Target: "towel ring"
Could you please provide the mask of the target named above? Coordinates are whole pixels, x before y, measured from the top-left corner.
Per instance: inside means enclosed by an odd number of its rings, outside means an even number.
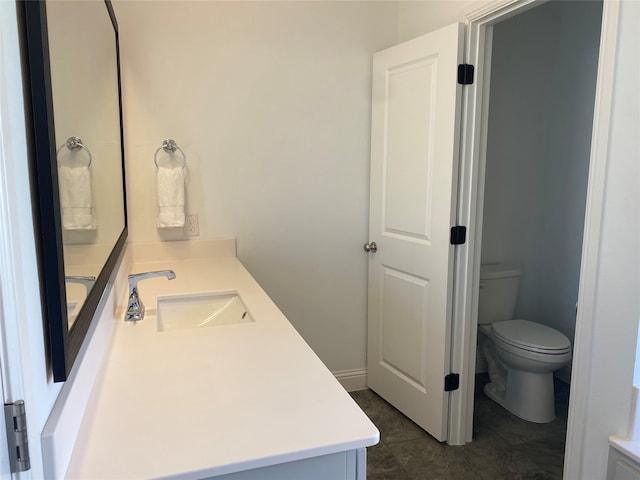
[[[65,146],[70,150],[75,152],[80,150],[85,149],[88,155],[89,159],[87,167],[90,167],[92,163],[92,155],[89,149],[85,146],[80,138],[75,136],[73,137],[69,137],[66,142],[59,147],[56,152],[57,156]]]
[[[154,155],[154,162],[157,168],[159,167],[157,159],[157,156],[161,149],[168,153],[175,153],[176,150],[180,152],[183,158],[181,168],[184,168],[186,165],[186,156],[180,147],[177,146],[176,142],[172,139],[165,139],[163,142],[161,147],[157,149]]]

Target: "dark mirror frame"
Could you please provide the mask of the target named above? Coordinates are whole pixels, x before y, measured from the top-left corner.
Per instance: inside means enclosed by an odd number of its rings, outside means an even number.
[[[106,288],[115,276],[115,268],[125,245],[128,232],[127,222],[124,159],[124,147],[118,25],[110,0],[105,0],[105,14],[109,15],[113,26],[116,51],[122,170],[122,191],[124,203],[124,227],[70,331],[68,327],[62,232],[56,154],[56,150],[46,9],[44,0],[38,1],[24,0],[19,3],[19,11],[22,16],[23,67],[29,151],[31,165],[34,214],[44,321],[48,340],[48,356],[50,360],[54,382],[65,381],[70,373]]]

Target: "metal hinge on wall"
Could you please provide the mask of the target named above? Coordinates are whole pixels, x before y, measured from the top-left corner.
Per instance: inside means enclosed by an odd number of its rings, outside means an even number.
[[[26,415],[24,401],[19,400],[11,404],[5,404],[4,407],[6,429],[9,451],[10,468],[11,472],[20,472],[30,470],[30,464],[26,420]]]
[[[474,80],[474,74],[475,66],[468,64],[458,64],[458,84],[464,85],[468,85],[473,84]]]
[[[447,392],[457,390],[459,387],[459,374],[455,373],[451,373],[447,375],[446,374],[444,381],[444,390]]]

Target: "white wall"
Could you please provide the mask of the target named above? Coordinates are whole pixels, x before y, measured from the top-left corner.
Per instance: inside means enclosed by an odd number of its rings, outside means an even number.
[[[399,2],[398,17],[398,41],[402,42],[453,23],[462,21],[465,13],[472,11],[484,5],[490,4],[494,0],[409,0]]]
[[[200,237],[237,236],[239,258],[330,369],[336,371],[364,368],[366,351],[366,284],[367,258],[361,247],[367,241],[370,125],[371,53],[396,43],[396,2],[134,2],[116,3],[120,27],[131,242],[184,238],[183,232],[157,231],[153,155],[165,137],[174,138],[186,153],[189,172],[187,210],[199,215]]]
[[[492,58],[482,246],[482,263],[510,263],[520,267],[522,274],[515,317],[528,319],[551,326],[573,339],[574,333],[590,153],[602,5],[598,2],[549,2],[494,26]]]

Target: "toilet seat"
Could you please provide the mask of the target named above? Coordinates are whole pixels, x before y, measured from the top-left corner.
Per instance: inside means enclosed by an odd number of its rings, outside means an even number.
[[[570,351],[570,341],[566,336],[554,329],[537,323],[520,319],[492,323],[491,328],[492,332],[497,340],[513,347],[535,353],[550,355],[564,355]]]

